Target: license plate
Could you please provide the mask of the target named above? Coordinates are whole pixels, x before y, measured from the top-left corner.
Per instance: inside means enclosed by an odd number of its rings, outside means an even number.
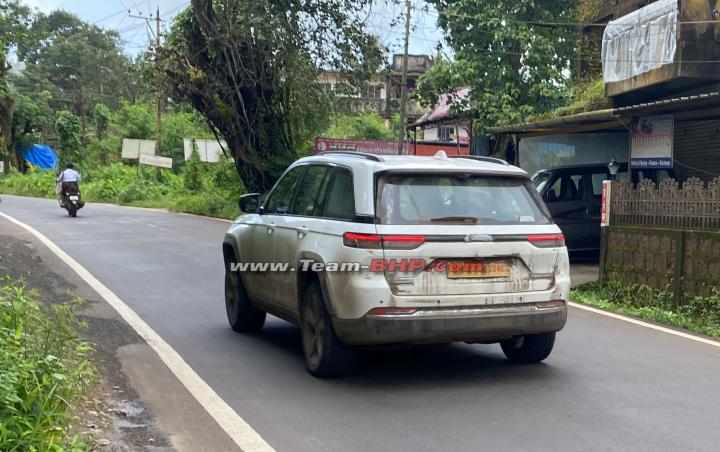
[[[456,261],[448,263],[447,276],[450,279],[473,278],[489,278],[506,277],[510,275],[510,268],[507,262],[502,261],[488,262],[474,261],[464,262]]]
[[[69,199],[72,201],[76,201],[80,198],[77,196],[69,196]]]

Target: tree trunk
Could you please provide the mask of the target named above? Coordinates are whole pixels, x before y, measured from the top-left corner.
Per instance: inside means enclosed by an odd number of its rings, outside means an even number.
[[[12,124],[14,101],[10,96],[2,96],[0,99],[0,134],[2,135],[4,143],[3,144],[4,149],[0,149],[0,160],[9,160],[9,164],[18,169],[18,165],[17,156],[14,148],[12,132]]]

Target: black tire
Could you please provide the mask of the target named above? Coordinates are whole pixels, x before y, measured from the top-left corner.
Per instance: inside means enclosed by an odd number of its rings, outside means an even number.
[[[548,357],[552,351],[555,344],[556,332],[541,334],[529,335],[507,341],[501,342],[502,349],[508,360],[519,363],[537,363],[542,361]]]
[[[264,325],[266,317],[266,313],[256,308],[252,305],[243,285],[241,277],[237,272],[233,272],[228,269],[225,274],[225,302],[228,321],[233,330],[237,332],[247,333],[260,331]]]
[[[72,217],[76,217],[77,215],[77,210],[75,205],[71,203],[67,206],[68,215]]]
[[[353,350],[341,343],[334,331],[330,316],[326,309],[323,295],[319,284],[316,280],[306,289],[301,305],[301,326],[304,357],[308,371],[314,376],[322,378],[345,375],[353,371],[357,364],[357,356]]]

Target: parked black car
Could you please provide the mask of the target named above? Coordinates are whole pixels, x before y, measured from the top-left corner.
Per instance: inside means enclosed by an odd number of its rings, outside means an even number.
[[[564,233],[567,247],[570,252],[597,252],[600,247],[600,221],[602,190],[602,181],[610,178],[608,167],[604,165],[578,165],[546,169],[536,172],[532,179],[554,220]],[[675,176],[673,169],[649,170],[641,170],[633,169],[630,175],[634,184],[643,179],[651,179],[657,183],[664,179]],[[628,176],[628,163],[621,163],[616,180],[626,180]]]

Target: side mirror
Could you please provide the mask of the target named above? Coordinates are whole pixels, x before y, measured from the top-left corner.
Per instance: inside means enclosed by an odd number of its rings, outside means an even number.
[[[557,200],[557,196],[555,192],[554,188],[550,188],[545,194],[543,197],[545,202],[553,202]]]
[[[258,213],[260,206],[260,193],[252,193],[243,195],[239,198],[239,202],[238,204],[241,211],[245,213]]]

